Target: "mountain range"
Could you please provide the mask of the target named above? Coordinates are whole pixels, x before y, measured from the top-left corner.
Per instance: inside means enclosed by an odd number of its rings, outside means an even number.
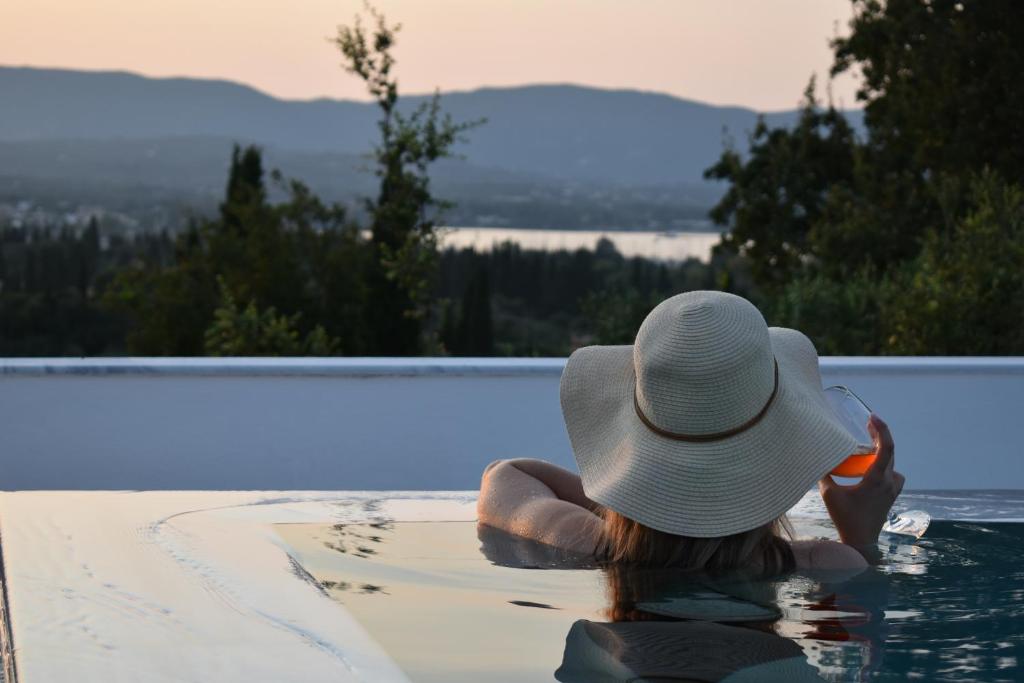
[[[270,165],[301,179],[326,196],[344,200],[372,192],[373,176],[367,172],[365,155],[375,142],[378,111],[373,103],[330,99],[282,100],[235,82],[186,78],[151,78],[124,72],[97,72],[0,66],[0,178],[52,183],[103,182],[112,188],[151,187],[213,197],[222,190],[230,146],[234,141],[264,145]],[[658,204],[670,214],[691,217],[703,214],[723,189],[702,179],[703,170],[715,162],[728,140],[742,150],[759,114],[748,108],[715,106],[662,94],[625,90],[606,90],[569,85],[536,85],[442,93],[441,106],[456,121],[486,121],[467,133],[457,150],[461,158],[440,165],[435,186],[465,207],[467,199],[474,209],[460,221],[482,218],[508,224],[507,209],[535,197],[543,206],[565,203],[577,208],[590,202],[598,219],[622,223],[621,213],[631,205]],[[796,110],[763,114],[770,126],[789,126],[795,121]],[[403,107],[411,110],[430,96],[416,95],[401,98]],[[860,112],[849,112],[854,125],[860,126]]]

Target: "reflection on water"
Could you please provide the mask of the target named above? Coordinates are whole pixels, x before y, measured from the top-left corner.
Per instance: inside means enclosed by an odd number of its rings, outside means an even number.
[[[377,639],[413,681],[608,681],[631,680],[760,681],[869,681],[942,680],[1017,681],[1024,648],[1024,524],[934,522],[925,538],[912,545],[900,540],[886,546],[886,564],[853,577],[807,573],[769,582],[736,577],[688,577],[673,573],[599,568],[584,559],[466,522],[381,522],[376,524],[276,526],[300,564]]]
[[[579,620],[573,624],[566,638],[563,660],[553,677],[565,683],[593,683],[597,681],[761,681],[784,680],[788,683],[822,681],[795,642],[766,631],[711,622],[693,621],[594,622]]]

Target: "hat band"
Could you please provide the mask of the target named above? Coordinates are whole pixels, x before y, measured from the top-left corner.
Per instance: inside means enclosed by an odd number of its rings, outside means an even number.
[[[758,423],[765,415],[777,394],[779,382],[779,374],[777,358],[774,362],[774,383],[773,390],[764,406],[754,417],[737,427],[717,433],[694,435],[673,432],[660,428],[647,418],[639,404],[636,391],[636,385],[634,385],[634,407],[637,415],[645,426],[658,435],[679,441],[694,442],[706,442],[724,439],[746,431]]]

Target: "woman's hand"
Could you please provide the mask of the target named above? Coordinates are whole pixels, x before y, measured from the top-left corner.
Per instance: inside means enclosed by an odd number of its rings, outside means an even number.
[[[876,445],[877,458],[859,483],[847,486],[838,484],[829,473],[819,483],[820,493],[843,543],[859,549],[876,546],[879,534],[886,520],[891,506],[902,490],[905,480],[903,475],[894,470],[894,443],[887,425],[876,415],[872,414],[868,422],[868,429]]]

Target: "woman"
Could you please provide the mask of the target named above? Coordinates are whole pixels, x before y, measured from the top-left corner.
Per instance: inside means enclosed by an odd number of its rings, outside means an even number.
[[[723,292],[701,291],[677,295],[661,303],[645,319],[632,346],[592,346],[579,349],[570,357],[561,379],[561,408],[581,476],[536,459],[493,462],[484,472],[478,506],[479,522],[528,538],[610,562],[705,571],[753,570],[768,575],[798,568],[857,569],[876,559],[878,534],[905,479],[893,469],[893,441],[886,424],[873,415],[868,425],[879,456],[861,482],[853,486],[839,486],[828,473],[857,449],[857,442],[832,413],[822,390],[816,351],[806,336],[792,329],[768,328],[759,311],[745,299]],[[816,481],[843,543],[824,541],[791,542],[784,539],[786,513]]]

